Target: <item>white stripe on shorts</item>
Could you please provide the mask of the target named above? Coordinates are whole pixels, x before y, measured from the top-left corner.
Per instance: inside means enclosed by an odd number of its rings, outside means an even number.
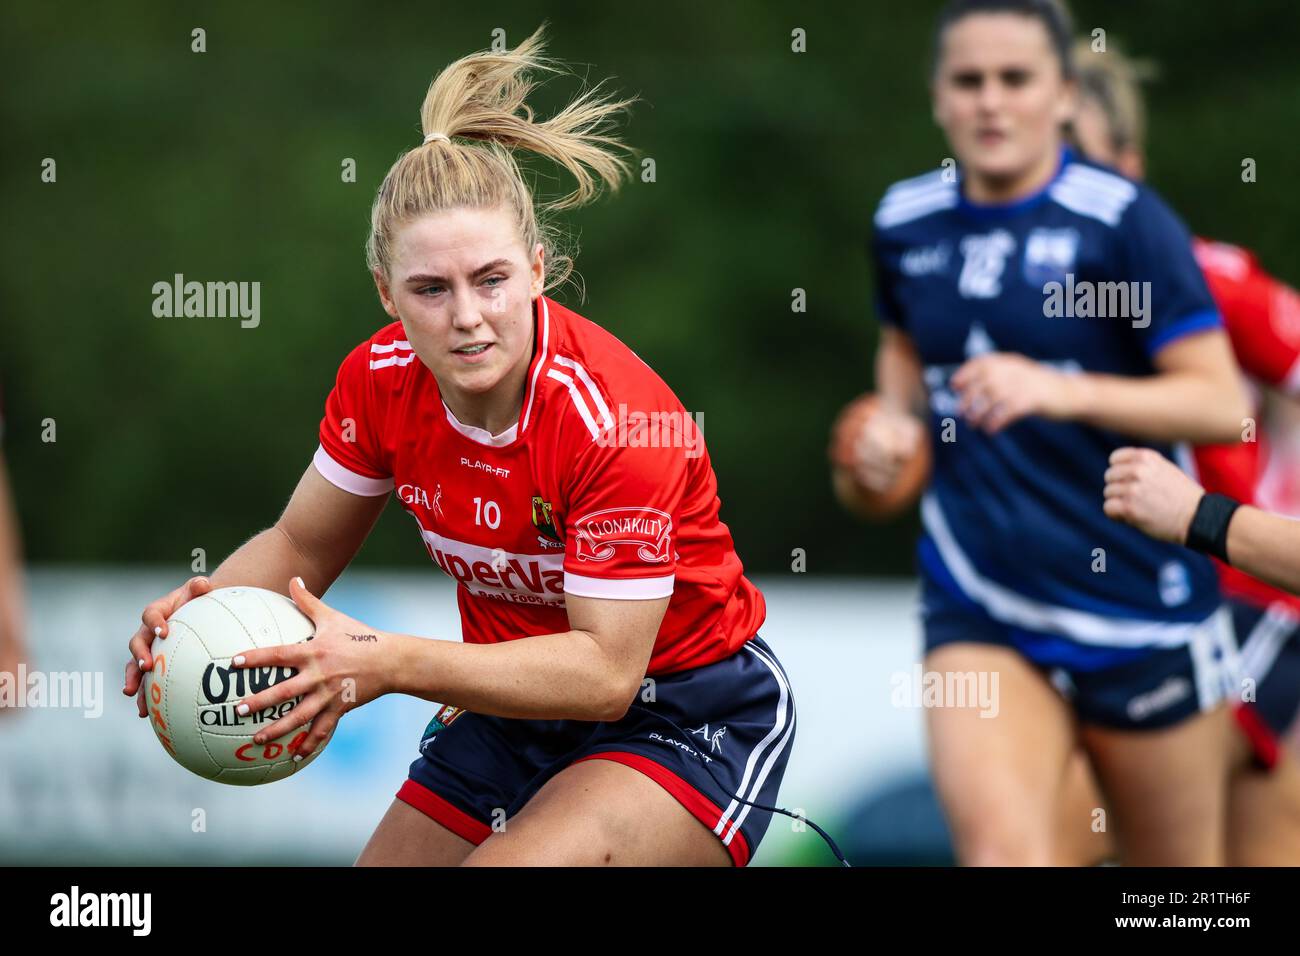
[[[752,642],[747,642],[743,647],[760,660],[772,673],[779,687],[779,696],[774,723],[771,730],[749,754],[737,793],[745,800],[754,801],[762,789],[778,757],[787,746],[794,729],[793,704],[788,685],[784,675],[773,659],[754,646]],[[722,835],[732,813],[740,806],[739,812],[722,841],[725,845],[729,846],[752,807],[733,799],[724,811],[714,829],[715,834]],[[780,735],[779,740],[753,779],[752,786],[746,789],[758,761],[769,744]]]
[[[1198,699],[1198,710],[1209,710],[1228,697],[1237,695],[1241,666],[1233,630],[1230,610],[1224,604],[1207,620],[1212,626],[1195,631],[1187,646],[1191,658]]]
[[[1273,602],[1252,630],[1241,641],[1241,657],[1243,674],[1256,682],[1256,690],[1271,669],[1280,651],[1300,625],[1300,616],[1284,602]]]

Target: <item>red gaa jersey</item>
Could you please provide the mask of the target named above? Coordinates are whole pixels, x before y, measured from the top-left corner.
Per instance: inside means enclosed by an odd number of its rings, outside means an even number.
[[[1266,273],[1252,253],[1237,246],[1195,238],[1192,249],[1221,314],[1237,360],[1246,374],[1258,382],[1294,396],[1300,396],[1300,293]],[[1245,503],[1254,503],[1264,463],[1264,434],[1256,434],[1256,441],[1196,447],[1195,452],[1197,474],[1207,491],[1223,493]],[[1280,600],[1300,609],[1300,599],[1256,580],[1244,572],[1216,561],[1225,592],[1261,605]]]
[[[1267,273],[1253,254],[1238,246],[1194,238],[1193,252],[1222,316],[1238,360],[1244,371],[1254,379],[1296,397],[1300,397],[1300,293]]]
[[[720,520],[716,481],[700,430],[666,383],[612,334],[544,296],[534,303],[535,345],[519,422],[497,436],[459,422],[441,399],[436,379],[413,351],[400,323],[391,323],[354,349],[344,361],[327,402],[314,464],[323,477],[347,492],[369,496],[395,491],[437,565],[456,581],[463,636],[468,643],[489,643],[569,630],[565,595],[610,599],[671,598],[646,672],[652,676],[702,666],[731,655],[756,634],[766,615],[763,596],[744,575],[729,530]]]

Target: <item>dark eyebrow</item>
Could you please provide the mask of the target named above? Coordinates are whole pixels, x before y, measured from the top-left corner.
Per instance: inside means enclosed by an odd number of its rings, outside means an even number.
[[[424,284],[446,284],[446,279],[440,276],[419,273],[408,276],[405,281],[409,283]],[[509,264],[510,260],[502,257],[472,270],[471,277],[476,278],[484,274]]]

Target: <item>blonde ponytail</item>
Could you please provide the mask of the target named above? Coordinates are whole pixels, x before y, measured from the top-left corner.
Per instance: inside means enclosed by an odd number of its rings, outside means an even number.
[[[371,270],[387,273],[395,230],[403,223],[432,212],[461,207],[494,208],[504,204],[515,215],[523,242],[530,252],[539,240],[546,248],[548,290],[570,278],[573,261],[557,249],[558,231],[547,222],[550,211],[584,205],[598,196],[603,186],[615,191],[630,171],[624,144],[612,132],[614,121],[634,100],[613,98],[598,86],[584,92],[548,120],[537,120],[526,99],[538,84],[533,74],[563,72],[561,65],[543,56],[543,26],[513,49],[502,53],[482,52],[463,57],[445,68],[433,81],[420,108],[424,142],[398,158],[380,186],[372,210],[366,260]],[[554,162],[569,173],[576,185],[571,192],[543,203],[536,202],[516,158],[523,151]]]
[[[1133,149],[1140,153],[1145,152],[1146,120],[1142,84],[1156,78],[1158,71],[1152,62],[1128,58],[1113,42],[1106,52],[1093,51],[1090,39],[1080,39],[1075,46],[1075,59],[1081,94],[1095,103],[1106,116],[1112,147],[1116,150]]]

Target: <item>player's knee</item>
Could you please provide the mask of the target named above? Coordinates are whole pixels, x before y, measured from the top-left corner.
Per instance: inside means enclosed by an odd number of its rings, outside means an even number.
[[[1018,810],[1009,803],[999,807],[986,807],[983,812],[968,812],[958,815],[952,822],[954,841],[959,864],[969,866],[1043,866],[1052,864],[1053,835],[1047,821],[1038,821],[1035,813],[1028,806]]]
[[[958,862],[963,866],[996,867],[1048,866],[1053,864],[1050,839],[1043,835],[1007,832],[990,832],[977,833],[958,845]]]

